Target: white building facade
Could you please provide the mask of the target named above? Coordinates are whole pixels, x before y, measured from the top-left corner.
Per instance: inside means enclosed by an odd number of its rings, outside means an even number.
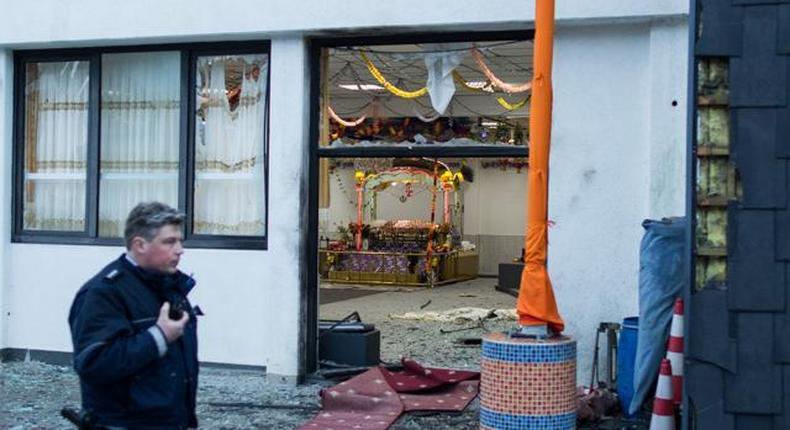
[[[310,368],[305,327],[316,319],[314,306],[307,305],[307,260],[309,215],[306,194],[311,193],[310,148],[311,76],[310,40],[316,37],[393,34],[530,30],[534,25],[534,1],[505,1],[488,5],[462,0],[427,3],[410,0],[381,3],[346,1],[259,2],[240,0],[229,5],[206,1],[124,2],[40,0],[36,2],[6,2],[0,34],[0,198],[5,203],[0,222],[0,350],[70,352],[71,344],[66,318],[72,298],[83,282],[124,250],[118,244],[31,243],[15,240],[13,219],[14,183],[14,52],[29,50],[242,41],[269,44],[268,155],[266,249],[190,248],[182,258],[182,269],[199,280],[191,299],[207,313],[200,322],[200,361],[267,368],[267,374],[290,381],[298,379]],[[646,2],[557,0],[554,60],[554,97],[549,218],[557,224],[549,230],[549,268],[567,333],[579,339],[579,373],[588,376],[595,330],[599,321],[615,321],[638,313],[638,253],[642,219],[685,214],[688,47],[688,2],[669,0]]]

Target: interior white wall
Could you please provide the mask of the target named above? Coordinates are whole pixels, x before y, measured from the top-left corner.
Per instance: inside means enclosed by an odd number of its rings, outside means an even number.
[[[323,233],[327,232],[332,233],[336,232],[338,226],[345,226],[357,217],[356,210],[356,196],[354,186],[354,172],[353,168],[338,168],[329,175],[329,207],[320,210],[319,219],[319,232]]]
[[[518,173],[512,169],[504,170],[493,168],[482,169],[481,164],[484,160],[471,160],[470,165],[475,171],[473,183],[468,184],[464,192],[464,235],[473,235],[523,236],[524,230],[527,188],[526,169]]]
[[[401,202],[397,195],[379,193],[377,200],[377,211],[378,219],[413,219],[429,220],[432,195],[428,190]],[[435,219],[438,224],[443,221],[443,213],[444,197],[442,191],[437,191]],[[402,187],[399,186],[396,193],[402,194]],[[452,196],[448,201],[452,202]]]

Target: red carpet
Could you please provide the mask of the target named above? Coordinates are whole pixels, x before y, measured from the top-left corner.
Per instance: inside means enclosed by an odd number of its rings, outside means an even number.
[[[385,430],[396,421],[402,412],[415,411],[461,411],[477,396],[480,373],[476,372],[447,369],[425,368],[414,361],[403,359],[404,370],[400,372],[391,372],[381,367],[373,368],[349,380],[322,391],[322,412],[298,429],[308,429],[339,430],[343,429],[366,430]]]

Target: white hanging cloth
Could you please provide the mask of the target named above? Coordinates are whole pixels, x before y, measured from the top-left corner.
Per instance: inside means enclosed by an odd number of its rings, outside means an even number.
[[[455,84],[453,79],[452,72],[462,61],[467,52],[466,50],[454,50],[456,51],[436,52],[429,52],[424,54],[424,59],[428,73],[428,77],[426,85],[431,101],[433,107],[440,115],[444,114],[455,92]],[[456,44],[426,44],[425,48],[430,51],[444,49],[450,49],[457,48]]]

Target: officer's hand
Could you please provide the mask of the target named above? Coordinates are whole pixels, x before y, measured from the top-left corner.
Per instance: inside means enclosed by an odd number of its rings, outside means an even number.
[[[168,343],[170,343],[176,340],[183,335],[184,328],[189,319],[189,312],[182,312],[182,317],[178,320],[173,320],[169,318],[170,304],[169,302],[165,302],[160,309],[160,313],[156,324],[162,331]]]

